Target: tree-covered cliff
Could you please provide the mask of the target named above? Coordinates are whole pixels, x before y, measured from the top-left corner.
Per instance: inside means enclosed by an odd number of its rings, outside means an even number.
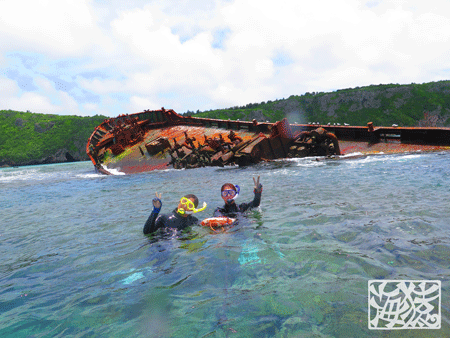
[[[20,165],[63,162],[70,161],[88,160],[85,149],[88,138],[92,133],[95,127],[99,125],[106,117],[102,116],[86,117],[39,114],[27,112],[9,111],[1,110],[0,115],[0,165]]]
[[[286,99],[256,103],[251,103],[241,107],[234,107],[194,113],[186,112],[190,115],[197,117],[207,117],[223,119],[233,119],[267,121],[274,122],[285,117],[292,123],[296,122],[300,123],[317,122],[322,124],[333,123],[347,123],[351,125],[366,125],[368,121],[378,125],[388,126],[394,124],[401,126],[440,126],[450,127],[450,80],[420,84],[400,85],[396,84],[384,85],[376,85],[339,90],[327,93],[309,93],[299,96],[293,95]]]

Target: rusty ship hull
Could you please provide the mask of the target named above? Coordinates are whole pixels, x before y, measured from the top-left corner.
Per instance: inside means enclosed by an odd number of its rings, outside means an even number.
[[[423,151],[437,151],[450,150],[450,128],[402,127],[375,127],[370,123],[366,126],[352,126],[305,124],[289,124],[286,119],[275,123],[251,121],[234,121],[180,116],[174,110],[161,109],[120,116],[106,120],[96,128],[88,140],[86,148],[87,153],[96,168],[105,175],[115,172],[129,174],[169,168],[193,168],[205,166],[221,166],[233,164],[244,165],[277,159],[313,156],[328,156],[358,154],[399,153]]]

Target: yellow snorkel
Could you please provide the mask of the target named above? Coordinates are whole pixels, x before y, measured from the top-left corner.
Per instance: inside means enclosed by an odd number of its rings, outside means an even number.
[[[198,209],[196,209],[194,204],[192,201],[185,197],[182,197],[180,201],[181,204],[185,205],[188,210],[186,210],[182,208],[178,208],[177,211],[178,213],[182,215],[185,214],[190,214],[200,212],[206,209],[207,205],[206,202],[203,202],[203,204],[202,208]]]

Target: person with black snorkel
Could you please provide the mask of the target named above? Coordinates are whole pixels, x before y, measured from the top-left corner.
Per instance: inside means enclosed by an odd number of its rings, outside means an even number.
[[[224,207],[218,207],[214,212],[214,217],[225,216],[232,217],[239,213],[245,212],[247,210],[256,207],[260,205],[262,190],[262,185],[259,181],[261,176],[258,176],[257,179],[253,178],[254,184],[254,200],[248,203],[236,204],[235,200],[239,195],[240,189],[238,185],[234,185],[230,183],[224,184],[221,188],[221,196],[225,203]]]
[[[206,209],[207,204],[204,201],[202,208],[196,209],[199,202],[197,197],[193,194],[189,194],[182,197],[176,209],[173,210],[172,213],[159,215],[162,206],[161,195],[156,192],[156,198],[153,199],[153,209],[144,226],[143,230],[144,234],[152,233],[161,228],[168,228],[178,230],[182,230],[188,227],[199,223],[199,220],[191,214],[202,211]]]

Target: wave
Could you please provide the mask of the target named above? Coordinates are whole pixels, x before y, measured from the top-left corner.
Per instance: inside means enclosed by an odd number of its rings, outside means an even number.
[[[108,168],[106,165],[105,167],[102,163],[102,166],[105,170],[111,174],[116,176],[117,175],[125,175],[125,173],[121,172],[119,172],[121,171],[115,168]]]
[[[399,155],[391,154],[385,154],[382,153],[378,154],[365,155],[362,157],[358,157],[356,158],[351,162],[356,163],[361,163],[361,164],[377,162],[399,162],[421,158],[426,155],[425,153],[403,154]],[[352,160],[351,156],[349,159]]]
[[[0,184],[17,183],[23,184],[36,182],[41,183],[70,180],[75,178],[80,179],[90,179],[104,176],[85,165],[73,164],[51,164],[49,165],[24,166],[22,167],[4,168],[0,169]]]

